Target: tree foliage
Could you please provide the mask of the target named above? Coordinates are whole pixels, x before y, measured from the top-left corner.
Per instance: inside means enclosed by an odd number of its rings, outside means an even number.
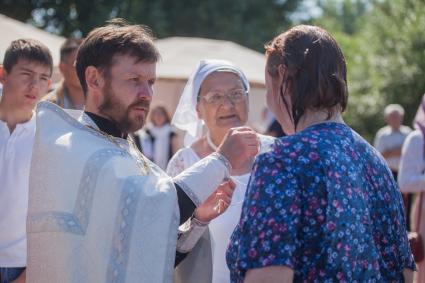
[[[263,50],[263,44],[272,38],[279,31],[289,26],[290,22],[289,17],[291,13],[297,9],[302,0],[216,0],[212,1],[182,0],[177,1],[169,0],[94,0],[90,1],[82,0],[57,0],[53,1],[41,0],[24,1],[20,0],[1,0],[1,12],[7,15],[22,21],[31,20],[42,28],[46,28],[65,36],[76,34],[86,35],[93,27],[101,25],[107,20],[114,17],[121,17],[133,22],[139,23],[149,26],[159,38],[171,36],[193,36],[231,40],[258,50]]]
[[[348,123],[370,141],[378,128],[383,126],[383,108],[390,103],[401,103],[406,109],[405,122],[410,125],[425,89],[425,0],[316,0],[316,6],[323,10],[319,17],[307,21],[322,26],[334,35],[343,50],[347,61],[350,98],[349,105],[345,118]],[[123,17],[132,22],[141,23],[151,27],[157,37],[161,38],[171,36],[194,36],[230,40],[234,41],[262,52],[264,44],[279,32],[293,24],[291,16],[295,10],[299,14],[309,13],[302,10],[304,0],[217,0],[211,1],[181,0],[177,1],[169,0],[54,0],[0,0],[0,12],[22,21],[31,21],[43,28],[53,31],[65,36],[76,34],[86,35],[93,27],[101,25],[107,20],[114,17]]]
[[[320,5],[324,11],[321,17],[312,21],[313,23],[324,27],[333,34],[341,46],[346,58],[348,69],[349,93],[350,91],[349,105],[345,118],[348,123],[369,140],[372,140],[378,128],[384,126],[383,113],[384,106],[391,103],[398,103],[404,106],[406,111],[405,122],[410,126],[425,89],[425,2],[421,0],[321,0]]]

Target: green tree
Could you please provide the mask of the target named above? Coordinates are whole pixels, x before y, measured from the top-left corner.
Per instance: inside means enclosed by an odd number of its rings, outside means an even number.
[[[14,17],[22,21],[31,20],[42,28],[46,28],[65,36],[76,34],[86,35],[93,27],[101,25],[107,20],[114,17],[122,17],[132,22],[144,24],[150,27],[158,38],[173,36],[194,36],[230,40],[258,50],[263,50],[263,45],[277,33],[291,24],[290,14],[298,8],[302,0],[222,0],[208,1],[186,0],[177,1],[169,0],[95,0],[91,1],[81,0],[58,0],[54,1],[40,0],[25,1],[17,0],[0,0],[1,13]]]
[[[391,103],[401,103],[406,109],[405,123],[410,125],[425,89],[425,35],[425,2],[421,0],[345,0],[341,1],[331,0],[320,0],[319,5],[323,10],[322,16],[310,22],[324,27],[333,34],[339,43],[345,55],[348,69],[348,81],[350,97],[348,109],[344,117],[347,122],[362,135],[371,142],[378,128],[384,126],[383,113],[384,106]]]

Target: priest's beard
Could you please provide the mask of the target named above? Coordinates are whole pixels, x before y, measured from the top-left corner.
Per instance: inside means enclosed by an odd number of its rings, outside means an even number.
[[[107,82],[103,90],[104,95],[104,99],[103,103],[99,106],[99,112],[107,117],[113,121],[121,132],[126,134],[135,132],[143,127],[145,123],[147,115],[149,110],[150,102],[144,99],[137,99],[128,106],[123,102],[112,88],[110,82]],[[143,107],[147,112],[131,116],[131,110],[136,107]]]

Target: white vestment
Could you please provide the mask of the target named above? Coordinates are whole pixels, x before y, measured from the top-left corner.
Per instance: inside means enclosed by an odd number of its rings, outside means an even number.
[[[77,120],[62,109],[51,103],[43,102],[38,105],[37,114],[37,128],[34,145],[30,177],[30,188],[27,227],[28,247],[27,282],[158,282],[171,282],[174,263],[179,215],[176,193],[172,179],[156,166],[138,153],[129,141],[109,136],[99,131],[93,121],[84,114]],[[202,186],[202,193],[191,189],[197,181],[189,176],[196,172],[196,168],[174,181],[180,184],[197,206],[214,190],[218,183],[209,188]],[[226,172],[212,158],[201,166],[223,179]],[[215,162],[214,168],[208,167]]]

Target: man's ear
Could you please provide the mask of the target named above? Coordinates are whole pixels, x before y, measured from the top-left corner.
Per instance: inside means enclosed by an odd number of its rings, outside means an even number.
[[[65,63],[61,62],[60,62],[58,67],[59,67],[60,72],[63,76],[65,68]]]
[[[104,87],[105,81],[102,74],[96,67],[92,66],[88,66],[85,71],[85,75],[87,87],[88,91],[97,92],[101,91]]]

